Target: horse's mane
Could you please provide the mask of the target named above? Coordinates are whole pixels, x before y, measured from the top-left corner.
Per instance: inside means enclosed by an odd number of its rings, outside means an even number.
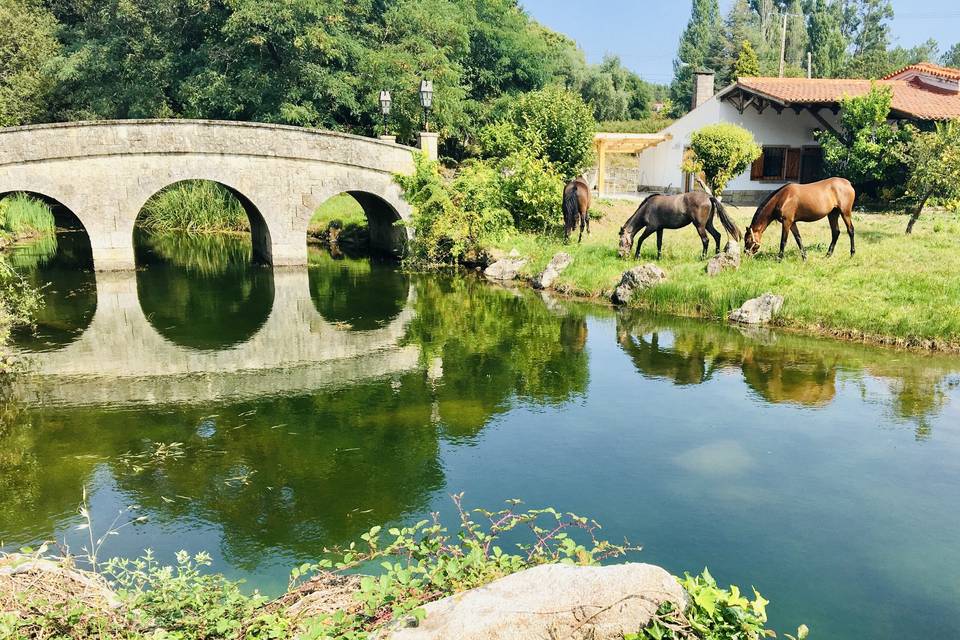
[[[787,183],[767,195],[758,207],[751,221],[751,228],[756,223],[760,214],[774,197],[792,183]]]
[[[654,192],[649,195],[643,200],[635,211],[627,221],[622,225],[621,229],[621,233],[639,216],[643,208],[647,205],[648,201],[657,196],[665,195],[659,192]],[[631,231],[633,231],[633,227],[631,227]]]

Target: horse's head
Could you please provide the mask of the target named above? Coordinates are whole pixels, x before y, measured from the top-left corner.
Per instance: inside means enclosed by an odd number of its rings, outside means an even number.
[[[745,230],[744,239],[744,243],[745,253],[749,255],[754,255],[760,251],[762,234],[759,232],[755,233],[749,225]]]
[[[624,258],[628,257],[632,247],[633,241],[633,234],[627,231],[625,227],[621,227],[619,231],[619,245],[618,254],[620,258]]]

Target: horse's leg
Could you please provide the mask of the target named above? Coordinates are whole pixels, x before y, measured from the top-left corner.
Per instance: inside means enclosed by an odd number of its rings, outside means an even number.
[[[701,259],[705,259],[708,253],[709,247],[709,241],[706,230],[705,226],[695,225],[696,230],[700,236],[703,248]]]
[[[785,217],[781,217],[781,221],[782,227],[781,240],[779,254],[779,259],[782,261],[784,257],[789,231],[793,224],[793,220],[789,220]]]
[[[830,257],[832,256],[840,234],[839,223],[839,209],[834,209],[828,216],[829,222],[831,229],[832,239],[826,257]]]
[[[842,213],[844,222],[847,229],[850,240],[850,254],[852,257],[855,253],[855,231],[852,219],[852,211],[843,211]]]
[[[798,228],[798,224],[794,222],[791,227],[792,232],[800,251],[802,260],[806,260],[807,257]]]
[[[645,239],[656,231],[648,226],[637,242],[635,254],[635,258],[639,258],[641,250],[641,246]]]
[[[586,229],[588,236],[591,235],[590,226],[590,221],[589,208],[588,210],[584,212],[583,216],[586,224]]]
[[[657,259],[660,260],[662,256],[662,248],[663,232],[663,228],[659,228],[661,229],[657,229]]]
[[[719,254],[721,249],[720,245],[721,241],[721,235],[715,227],[713,223],[713,218],[711,218],[706,225],[706,229],[711,235],[715,239],[716,249],[715,253]]]
[[[584,229],[584,225],[583,216],[582,214],[578,214],[580,225],[578,240],[578,244],[581,243]]]

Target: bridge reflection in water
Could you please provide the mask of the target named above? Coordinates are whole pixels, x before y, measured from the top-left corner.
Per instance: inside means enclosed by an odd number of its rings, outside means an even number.
[[[312,298],[310,276],[307,268],[286,268],[273,271],[273,302],[267,318],[248,340],[224,349],[205,350],[182,346],[161,335],[163,328],[155,326],[143,311],[136,272],[103,272],[96,275],[96,313],[86,330],[71,344],[27,358],[31,373],[17,384],[17,395],[30,404],[101,405],[126,405],[148,403],[190,404],[219,399],[255,398],[278,393],[295,393],[413,369],[418,365],[419,348],[400,344],[413,313],[414,289],[408,286],[396,315],[381,326],[360,330],[320,315]]]

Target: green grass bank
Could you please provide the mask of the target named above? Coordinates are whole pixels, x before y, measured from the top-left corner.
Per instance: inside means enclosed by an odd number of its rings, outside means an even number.
[[[904,235],[906,215],[857,213],[855,217],[857,254],[850,258],[846,234],[841,235],[834,258],[824,257],[831,236],[827,222],[800,225],[809,260],[803,262],[791,236],[784,261],[777,260],[781,226],[774,224],[764,236],[760,255],[744,259],[740,269],[711,278],[706,275],[706,262],[699,259],[701,243],[694,227],[665,232],[663,258],[657,263],[668,275],[668,281],[635,296],[633,305],[658,313],[723,320],[746,300],[768,291],[785,296],[784,308],[774,323],[783,327],[847,339],[915,348],[960,352],[960,214],[927,211],[910,237]],[[608,298],[624,270],[641,263],[656,262],[655,235],[646,240],[639,260],[621,260],[617,255],[618,230],[636,207],[636,202],[602,201],[593,205],[604,217],[592,222],[592,234],[580,243],[564,244],[562,238],[520,234],[503,235],[494,245],[500,252],[516,249],[530,260],[520,275],[533,278],[559,250],[569,252],[575,260],[553,286],[561,293],[592,298]],[[754,209],[728,207],[741,229],[748,225]]]

